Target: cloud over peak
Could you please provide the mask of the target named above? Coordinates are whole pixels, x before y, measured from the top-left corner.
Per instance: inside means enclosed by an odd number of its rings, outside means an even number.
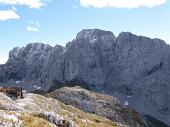
[[[7,62],[8,58],[4,57],[1,57],[0,55],[0,64],[5,64]]]
[[[115,8],[129,8],[127,9],[137,8],[143,6],[149,7],[151,8],[155,6],[157,6],[163,4],[167,2],[167,0],[80,0],[80,2],[81,6],[88,7],[90,6],[98,8],[110,7]]]
[[[40,26],[39,22],[36,22],[30,21],[27,26],[26,30],[29,32],[39,32]]]

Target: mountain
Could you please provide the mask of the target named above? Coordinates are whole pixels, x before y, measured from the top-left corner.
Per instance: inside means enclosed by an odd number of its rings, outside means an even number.
[[[170,125],[170,76],[170,47],[163,40],[157,39],[151,39],[147,37],[135,35],[129,32],[121,32],[118,37],[115,37],[113,33],[109,31],[105,31],[97,29],[85,29],[78,33],[76,38],[70,42],[64,47],[58,45],[54,47],[39,43],[33,43],[21,48],[14,48],[9,54],[9,59],[6,64],[0,66],[0,79],[1,85],[10,86],[14,85],[21,86],[29,91],[33,91],[38,90],[47,91],[53,88],[61,87],[62,84],[75,82],[78,84],[83,84],[87,89],[112,95],[119,99],[121,103],[124,103],[134,108],[138,111],[152,116]]]

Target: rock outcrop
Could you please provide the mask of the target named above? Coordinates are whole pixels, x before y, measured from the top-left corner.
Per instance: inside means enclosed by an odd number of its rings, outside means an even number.
[[[53,127],[106,127],[169,127],[164,124],[150,116],[143,116],[134,110],[126,106],[122,106],[119,101],[111,96],[106,95],[88,91],[80,87],[73,87],[71,88],[65,87],[51,93],[47,95],[48,97],[43,96],[31,93],[25,93],[23,99],[17,99],[13,100],[4,94],[0,93],[0,126],[5,127]],[[52,96],[54,98],[48,98]]]
[[[4,65],[0,65],[0,82],[4,85],[20,85],[29,91],[33,91],[37,89],[42,90],[47,90],[56,85],[57,81],[62,83],[74,81],[82,82],[87,85],[89,89],[110,94],[118,98],[121,103],[125,103],[141,112],[147,113],[169,124],[170,126],[170,84],[170,47],[163,41],[159,39],[152,39],[142,36],[138,36],[128,32],[121,32],[118,37],[115,37],[112,32],[95,29],[88,29],[86,30],[82,30],[72,42],[67,43],[66,47],[59,46],[51,47],[51,46],[38,43],[29,44],[25,47],[19,48],[14,48],[9,54],[9,61]],[[16,84],[16,81],[20,81],[21,82]]]
[[[43,96],[30,93],[26,94],[24,99],[19,99],[14,101],[5,95],[4,95],[0,93],[0,105],[1,103],[0,110],[0,126],[3,127],[129,127],[128,125],[124,125],[118,122],[113,122],[109,120],[104,117],[98,116],[94,114],[86,113],[72,106],[66,105],[62,103],[55,99],[43,97]],[[8,108],[5,106],[8,105]]]
[[[126,106],[122,106],[119,101],[115,98],[114,97],[102,94],[100,94],[83,89],[82,88],[77,86],[78,87],[64,87],[60,89],[56,90],[49,94],[48,93],[48,97],[51,97],[56,99],[68,105],[71,105],[83,111],[103,116],[115,122],[115,121],[129,126],[132,127],[146,127],[148,126],[147,123],[143,117],[143,116],[134,110]]]

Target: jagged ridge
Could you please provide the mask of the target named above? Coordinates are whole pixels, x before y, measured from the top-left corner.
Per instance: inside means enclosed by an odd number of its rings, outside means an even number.
[[[165,122],[170,124],[169,118],[170,114],[170,92],[169,94],[170,86],[169,87],[170,79],[170,48],[165,42],[159,39],[152,39],[142,36],[138,36],[128,32],[121,32],[117,38],[110,32],[97,29],[88,29],[86,30],[82,30],[73,41],[67,44],[66,47],[59,46],[51,47],[51,46],[38,43],[29,44],[25,47],[21,48],[14,48],[9,54],[9,61],[4,65],[0,66],[0,81],[3,82],[2,85],[16,85],[14,81],[20,80],[19,85],[30,91],[38,89],[47,91],[50,87],[55,85],[56,81],[61,83],[73,81],[77,81],[85,83],[90,89],[111,94],[119,99],[123,103],[128,100],[129,101],[129,105],[137,109],[142,112],[148,113]],[[132,94],[130,100],[127,96],[126,90],[130,90]],[[162,65],[159,68],[158,65]]]

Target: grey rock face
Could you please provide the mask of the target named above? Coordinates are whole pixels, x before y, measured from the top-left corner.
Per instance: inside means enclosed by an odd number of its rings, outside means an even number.
[[[51,98],[51,97],[56,99],[68,105],[71,105],[86,112],[96,114],[100,116],[103,116],[115,122],[115,121],[120,123],[125,124],[131,127],[167,127],[169,126],[156,119],[151,116],[146,115],[142,115],[133,109],[132,109],[127,106],[125,106],[121,105],[119,101],[115,98],[111,96],[106,95],[93,92],[86,90],[78,86],[74,87],[63,87],[52,92],[47,95],[47,96]]]
[[[48,90],[51,86],[55,84],[55,81],[66,82],[74,80],[83,81],[93,90],[107,93],[115,96],[123,103],[128,101],[128,105],[142,112],[150,114],[170,125],[170,84],[170,48],[164,41],[157,39],[151,39],[146,37],[134,35],[128,32],[123,32],[117,37],[114,36],[112,32],[99,30],[100,29],[88,29],[80,31],[73,41],[68,43],[66,47],[57,46],[53,47],[38,43],[29,44],[25,47],[21,48],[14,48],[9,54],[9,59],[7,64],[0,66],[0,82],[4,85],[15,85],[15,81],[22,81],[18,84],[30,91],[33,91],[37,89]]]
[[[103,116],[113,121],[114,122],[118,122],[127,125],[131,127],[148,127],[148,124],[140,114],[134,110],[129,108],[126,106],[122,106],[119,101],[115,98],[114,97],[89,91],[76,86],[77,87],[64,87],[60,89],[56,90],[49,94],[48,95],[48,96],[56,99],[66,104],[71,105],[86,112],[87,112],[99,115],[99,116]]]

